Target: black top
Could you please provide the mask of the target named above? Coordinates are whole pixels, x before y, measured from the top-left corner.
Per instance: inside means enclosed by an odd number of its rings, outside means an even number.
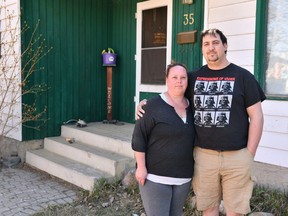
[[[187,117],[186,123],[178,116],[173,107],[166,103],[160,96],[157,96],[147,101],[147,105],[143,106],[145,113],[143,117],[136,122],[132,138],[132,150],[140,152],[145,152],[146,160],[146,165],[148,173],[163,176],[179,178],[191,178],[193,174],[194,161],[193,159],[194,133],[193,115],[191,105],[186,109]]]
[[[196,129],[195,145],[203,148],[223,151],[228,150],[238,150],[247,146],[248,137],[249,121],[248,114],[246,109],[250,106],[258,102],[266,99],[264,93],[253,75],[245,69],[231,63],[226,68],[219,70],[211,70],[205,65],[198,70],[189,74],[189,85],[187,89],[187,96],[193,104],[195,129]]]

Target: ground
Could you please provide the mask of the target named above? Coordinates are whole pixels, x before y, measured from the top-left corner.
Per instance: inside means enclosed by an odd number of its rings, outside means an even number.
[[[71,190],[76,191],[77,195],[76,200],[72,204],[68,204],[55,206],[51,206],[33,215],[34,216],[85,216],[99,215],[104,216],[145,216],[144,211],[139,193],[138,187],[136,182],[132,183],[129,187],[124,187],[121,180],[117,179],[108,182],[106,179],[100,179],[95,185],[95,189],[90,193],[80,188],[50,175],[44,172],[26,165],[21,165],[18,169],[24,169],[30,172],[37,172],[43,180],[51,180],[55,181]],[[251,202],[251,206],[252,212],[268,212],[278,216],[283,215],[288,215],[288,194],[286,190],[282,191],[260,186],[255,186]],[[195,199],[192,189],[185,205],[183,216],[198,216],[202,215],[194,209],[193,205]]]
[[[33,215],[34,216],[47,216],[45,215],[54,216],[77,216],[93,216],[97,215],[102,216],[114,216],[141,215],[144,211],[138,189],[136,185],[132,185],[131,187],[126,187],[122,186],[121,181],[116,179],[111,182],[107,182],[105,179],[100,179],[96,185],[94,191],[90,193],[76,186],[62,180],[37,169],[35,169],[27,165],[21,165],[19,168],[23,169],[30,172],[36,172],[40,174],[42,179],[51,179],[59,183],[72,190],[77,191],[78,199],[74,203],[56,206],[50,206],[42,211]]]

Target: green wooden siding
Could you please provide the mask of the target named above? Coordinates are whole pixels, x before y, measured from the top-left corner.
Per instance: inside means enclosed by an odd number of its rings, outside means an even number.
[[[53,46],[53,50],[38,64],[44,67],[44,71],[37,73],[30,80],[35,83],[45,83],[49,85],[49,90],[37,96],[37,107],[39,111],[47,105],[47,112],[45,118],[50,120],[38,131],[23,126],[23,139],[28,140],[60,135],[61,126],[64,121],[81,118],[88,122],[99,121],[106,119],[106,68],[102,66],[101,50],[113,47],[118,56],[117,66],[113,68],[113,119],[128,122],[135,122],[134,117],[135,105],[134,101],[135,89],[136,65],[135,59],[136,49],[136,21],[135,16],[137,4],[140,0],[36,0],[31,1],[21,1],[22,13],[22,23],[26,20],[32,29],[39,18],[40,24],[38,32],[46,38],[48,46]],[[199,44],[180,45],[176,44],[176,33],[198,29],[198,36],[203,25],[203,1],[198,1],[192,5],[182,5],[180,0],[173,0],[173,33],[172,58],[187,65],[189,69],[193,69],[201,65],[202,59]],[[195,13],[195,24],[187,26],[183,26],[183,13],[191,13]],[[30,38],[28,33],[22,35],[23,49]],[[33,102],[36,96],[23,97],[24,102]]]
[[[110,16],[111,21],[109,25],[108,31],[111,37],[111,45],[115,50],[118,54],[117,67],[114,68],[113,73],[113,118],[123,121],[130,122],[134,122],[135,116],[134,117],[135,107],[134,99],[135,91],[136,67],[135,55],[136,53],[136,21],[135,17],[137,2],[141,2],[138,0],[126,0],[124,1],[112,1],[112,8]]]
[[[47,105],[47,112],[45,118],[49,120],[39,131],[23,127],[23,140],[34,139],[58,135],[60,134],[60,127],[63,122],[71,119],[80,118],[86,121],[99,121],[106,118],[106,71],[101,62],[101,51],[108,46],[108,40],[109,40],[107,28],[109,19],[108,6],[110,1],[104,0],[99,1],[89,0],[53,0],[35,0],[31,1],[21,1],[22,5],[22,22],[27,21],[29,26],[33,29],[38,19],[40,20],[39,32],[46,38],[48,46],[52,46],[53,50],[42,60],[40,65],[45,68],[43,72],[34,74],[32,81],[35,83],[44,82],[49,86],[49,90],[41,95],[37,97],[37,105],[40,110]],[[24,48],[30,38],[29,33],[23,35]],[[24,98],[24,101],[34,101],[33,95],[28,98]]]
[[[201,30],[203,29],[204,1],[194,1],[194,3],[190,5],[183,5],[182,2],[183,1],[175,0],[173,2],[173,31],[172,42],[173,40],[172,49],[172,59],[182,63],[186,64],[189,70],[193,70],[200,67],[202,64],[202,59],[201,48],[199,42]],[[177,44],[176,42],[177,38],[177,34],[183,32],[193,31],[197,30],[196,43],[192,44]],[[190,25],[191,24],[184,25],[185,18],[184,15],[188,15],[193,13],[194,23]]]

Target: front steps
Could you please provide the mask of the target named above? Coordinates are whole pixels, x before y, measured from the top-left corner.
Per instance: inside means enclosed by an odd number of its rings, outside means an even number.
[[[135,166],[135,161],[133,157],[133,151],[131,148],[131,138],[134,126],[135,125],[126,123],[124,125],[104,124],[101,122],[96,123],[89,123],[87,127],[83,128],[76,127],[75,125],[63,125],[61,128],[61,137],[52,137],[44,139],[44,149],[26,151],[26,163],[57,177],[89,191],[93,190],[93,187],[96,180],[102,177],[109,178],[122,175],[124,171],[129,169]],[[75,141],[70,143],[69,140]]]

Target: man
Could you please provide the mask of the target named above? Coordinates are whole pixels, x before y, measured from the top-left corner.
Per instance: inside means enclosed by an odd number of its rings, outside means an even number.
[[[223,199],[227,216],[238,216],[246,214],[250,212],[250,199],[252,195],[253,183],[251,179],[251,174],[253,161],[262,133],[264,120],[261,106],[261,102],[266,99],[262,90],[252,74],[248,71],[234,64],[229,62],[226,56],[228,46],[226,37],[219,29],[209,29],[201,32],[201,40],[202,52],[207,64],[203,66],[198,70],[190,74],[189,79],[189,85],[187,89],[187,94],[191,102],[196,97],[209,97],[209,91],[198,91],[195,83],[201,82],[203,86],[209,86],[210,83],[219,81],[223,89],[216,94],[218,100],[224,95],[230,98],[230,108],[225,109],[226,121],[224,125],[218,125],[216,120],[209,125],[204,124],[195,124],[196,133],[194,155],[195,162],[193,182],[193,189],[196,195],[197,203],[197,209],[203,211],[203,216],[218,216],[220,201]],[[212,108],[198,108],[194,107],[194,112],[202,114],[209,112],[213,116],[224,110],[216,107]]]

